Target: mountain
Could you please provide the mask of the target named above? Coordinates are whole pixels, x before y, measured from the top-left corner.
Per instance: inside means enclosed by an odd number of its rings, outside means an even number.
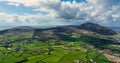
[[[1,31],[0,30],[0,35],[7,35],[5,36],[12,35],[33,35],[34,31],[35,28],[28,26],[19,26],[21,27],[17,27],[9,29],[8,29]]]
[[[101,26],[97,24],[91,23],[83,23],[85,24],[74,26],[73,25],[67,26],[61,26],[50,28],[38,28],[26,26],[18,27],[10,29],[4,30],[5,31],[0,31],[0,35],[9,36],[13,36],[11,35],[16,36],[16,35],[18,36],[23,35],[32,36],[33,39],[39,39],[41,41],[45,41],[45,42],[50,40],[53,39],[62,40],[60,39],[64,40],[62,39],[69,40],[75,40],[69,36],[72,36],[74,34],[81,35],[85,35],[87,36],[83,36],[81,37],[83,41],[88,40],[88,38],[91,39],[87,42],[91,41],[89,42],[94,42],[94,40],[100,40],[101,43],[119,43],[115,41],[114,42],[114,38],[110,38],[106,36],[111,35],[117,34],[116,33],[114,30]],[[66,38],[68,39],[65,39]]]
[[[101,26],[97,24],[88,22],[89,23],[85,23],[81,25],[80,24],[80,29],[83,29],[89,31],[95,32],[102,35],[112,35],[116,34],[116,31],[113,30],[103,26]]]
[[[34,29],[34,27],[28,26],[21,26],[14,28],[15,29]]]
[[[46,29],[32,27],[28,26],[22,26],[10,29],[4,30],[5,31],[0,31],[0,34],[3,35],[28,35],[41,36],[43,35],[46,36],[50,37],[49,36],[51,37],[54,36],[53,38],[60,36],[66,35],[70,35],[74,33],[81,34],[93,35],[97,34],[106,35],[112,35],[116,34],[116,31],[113,30],[99,25],[94,23],[92,23],[88,22],[90,23],[85,23],[81,25],[75,26],[72,25],[68,26],[61,26],[50,28],[44,28]]]

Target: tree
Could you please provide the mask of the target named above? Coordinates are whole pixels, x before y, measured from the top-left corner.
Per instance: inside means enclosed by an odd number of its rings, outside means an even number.
[[[17,52],[19,52],[21,50],[21,46],[20,45],[16,47],[15,50]]]
[[[52,47],[48,47],[48,55],[51,55],[51,51],[54,51],[56,49]]]

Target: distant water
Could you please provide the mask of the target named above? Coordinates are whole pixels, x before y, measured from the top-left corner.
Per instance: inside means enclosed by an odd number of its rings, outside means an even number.
[[[116,31],[120,32],[120,27],[108,27]]]
[[[120,32],[120,26],[118,27],[107,27],[114,30]],[[0,32],[2,30],[8,29],[10,28],[0,28]]]

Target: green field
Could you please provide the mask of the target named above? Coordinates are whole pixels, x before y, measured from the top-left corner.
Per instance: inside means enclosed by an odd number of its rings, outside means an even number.
[[[62,38],[59,42],[61,43],[57,44],[56,45],[56,40],[52,40],[45,42],[41,41],[37,39],[31,40],[29,39],[32,39],[32,36],[8,36],[10,37],[6,36],[0,36],[1,41],[0,42],[0,63],[77,63],[79,61],[81,63],[112,63],[108,61],[108,60],[104,55],[100,54],[100,52],[91,45],[90,45],[86,42],[82,41],[81,39],[77,39],[79,37],[75,35],[72,35],[74,36],[64,38],[64,39]],[[93,62],[91,61],[89,60],[93,60]],[[76,39],[74,39],[75,37]]]
[[[116,34],[111,36],[111,37],[116,38],[120,38],[120,32],[119,32]]]

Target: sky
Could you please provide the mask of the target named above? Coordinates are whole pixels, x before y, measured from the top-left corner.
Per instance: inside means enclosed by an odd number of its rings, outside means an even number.
[[[71,25],[80,25],[81,23],[88,22],[92,22],[107,26],[120,26],[120,0],[0,0],[0,28],[10,27],[15,26],[54,26]]]

